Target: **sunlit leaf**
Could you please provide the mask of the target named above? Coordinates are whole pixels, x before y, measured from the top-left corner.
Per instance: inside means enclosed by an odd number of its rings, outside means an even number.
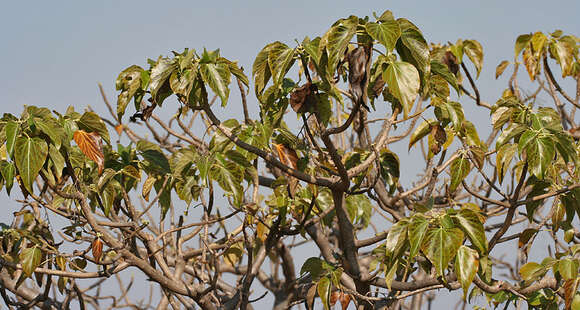
[[[477,78],[480,74],[483,66],[483,49],[481,45],[478,41],[472,40],[463,40],[463,46],[464,52],[468,57],[474,65],[477,71]]]
[[[200,64],[200,69],[201,75],[205,83],[207,83],[216,95],[220,97],[222,106],[226,106],[228,99],[230,91],[229,87],[231,76],[229,68],[226,64],[220,63],[216,64],[210,63]]]
[[[470,209],[466,208],[462,208],[454,217],[458,222],[463,231],[467,234],[469,238],[472,243],[477,249],[482,256],[487,254],[488,247],[484,228],[483,224],[480,219],[477,213]]]
[[[408,149],[410,149],[413,145],[424,137],[431,133],[432,127],[439,123],[434,119],[428,119],[419,125],[411,135],[409,142]]]
[[[47,157],[48,153],[48,145],[45,141],[37,137],[33,138],[22,136],[16,138],[14,150],[15,163],[19,173],[22,182],[28,192],[33,193],[33,184]]]
[[[97,165],[100,175],[104,168],[104,157],[102,149],[101,138],[98,133],[94,132],[88,133],[83,130],[79,130],[74,133],[73,139],[79,147],[80,150],[90,159],[94,161]]]
[[[127,106],[131,99],[135,96],[136,92],[140,89],[141,85],[141,74],[144,70],[140,67],[135,65],[132,65],[121,72],[117,78],[116,83],[116,89],[122,92],[118,95],[117,104],[117,116],[119,121],[120,121],[125,112]]]
[[[268,63],[271,72],[274,85],[281,85],[284,77],[292,65],[294,61],[294,55],[295,50],[282,43],[277,41],[273,44],[269,50],[268,55]]]
[[[464,235],[460,228],[449,228],[437,227],[428,230],[422,245],[421,248],[423,252],[435,267],[438,276],[442,276],[450,261],[453,259],[462,243]]]
[[[373,39],[378,41],[385,46],[388,52],[393,51],[396,43],[401,34],[401,30],[398,23],[394,20],[385,20],[380,23],[369,22],[365,25],[368,33]]]
[[[326,277],[322,277],[318,283],[317,288],[318,294],[320,297],[325,310],[330,310],[330,303],[331,285],[330,280]]]
[[[455,269],[458,280],[462,286],[463,292],[463,298],[465,299],[467,295],[468,290],[477,272],[479,265],[479,256],[477,251],[463,245],[458,250],[455,262]]]
[[[41,263],[42,252],[41,252],[40,248],[36,247],[27,248],[23,249],[19,256],[19,260],[22,267],[23,272],[26,277],[30,277],[34,271]]]
[[[390,64],[383,73],[383,80],[385,80],[392,94],[400,101],[403,106],[404,117],[406,118],[411,109],[418,94],[420,85],[419,75],[417,69],[412,64],[398,61]]]
[[[456,189],[470,172],[470,164],[468,159],[464,156],[460,156],[454,160],[451,164],[449,173],[451,177],[451,182],[448,189],[452,192],[456,190]]]

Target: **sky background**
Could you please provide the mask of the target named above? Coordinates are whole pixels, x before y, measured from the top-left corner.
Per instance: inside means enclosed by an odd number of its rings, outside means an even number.
[[[98,92],[97,83],[102,83],[110,100],[115,103],[114,82],[119,72],[133,64],[147,67],[146,59],[169,54],[171,50],[180,51],[187,47],[199,50],[220,48],[224,57],[238,61],[249,76],[255,55],[265,45],[278,39],[291,46],[306,36],[313,37],[323,34],[336,19],[353,15],[363,16],[389,9],[395,16],[408,18],[421,29],[428,42],[455,42],[458,38],[478,40],[484,47],[484,68],[478,81],[483,100],[493,103],[507,84],[507,74],[498,80],[494,79],[495,67],[501,60],[512,60],[514,40],[520,34],[538,31],[549,32],[559,29],[580,36],[580,1],[503,1],[259,1],[3,1],[0,5],[0,113],[6,112],[20,114],[24,105],[39,105],[62,112],[70,105],[81,111],[90,105],[96,112],[104,113],[106,109]],[[489,116],[481,110],[466,109],[466,118],[487,121]],[[15,210],[17,204],[9,202],[2,206],[8,211],[2,219]],[[230,112],[241,114],[240,106],[232,102]],[[166,107],[159,113],[168,115],[175,110]],[[254,98],[250,97],[250,105],[256,107]],[[403,167],[411,163],[402,158]],[[11,199],[2,194],[0,198],[5,201]]]

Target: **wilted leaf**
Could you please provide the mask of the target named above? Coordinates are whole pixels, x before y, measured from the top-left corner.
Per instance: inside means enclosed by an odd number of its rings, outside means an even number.
[[[94,132],[88,133],[83,130],[77,130],[73,136],[74,141],[76,142],[80,149],[85,155],[96,163],[98,167],[99,173],[100,175],[104,168],[104,157],[101,142],[101,138],[98,133]]]
[[[297,113],[303,113],[310,110],[316,103],[316,99],[314,93],[317,87],[309,82],[307,82],[302,86],[297,88],[290,94],[290,98],[289,103],[293,110]]]
[[[495,76],[496,80],[499,76],[503,75],[502,74],[505,70],[509,64],[509,61],[505,60],[504,60],[496,67]]]

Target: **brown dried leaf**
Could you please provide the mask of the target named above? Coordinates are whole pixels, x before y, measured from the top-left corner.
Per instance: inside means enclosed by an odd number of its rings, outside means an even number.
[[[342,292],[341,291],[339,298],[340,303],[341,303],[342,310],[346,310],[347,309],[349,304],[351,300],[351,298],[350,294],[345,294]]]
[[[99,174],[101,174],[104,168],[104,157],[102,149],[101,138],[99,134],[95,132],[88,133],[83,130],[78,130],[74,133],[73,138],[83,153],[97,164],[99,170]]]
[[[457,73],[459,70],[459,66],[456,58],[451,51],[447,51],[444,56],[442,60],[443,63],[446,64],[450,71],[451,72],[455,75],[457,75]]]
[[[306,297],[306,303],[307,309],[312,310],[313,308],[314,300],[316,296],[317,290],[317,284],[313,285],[308,289]]]
[[[333,292],[332,292],[330,296],[330,306],[333,307],[339,299],[342,292],[341,292],[337,290]]]
[[[297,113],[303,113],[309,110],[315,103],[314,93],[316,89],[316,86],[309,82],[307,82],[302,86],[294,90],[290,95],[290,99],[289,103],[293,110]]]
[[[436,141],[441,145],[445,143],[447,139],[447,136],[445,130],[440,125],[436,125],[431,127],[431,134],[435,140]]]
[[[563,286],[564,290],[565,309],[571,309],[571,307],[572,301],[576,292],[577,286],[578,284],[577,279],[570,279],[565,281]]]
[[[294,169],[298,169],[297,163],[298,159],[298,156],[295,150],[283,144],[273,144],[277,152],[278,157],[281,162],[286,165]],[[288,182],[288,188],[291,196],[294,197],[296,191],[298,186],[298,179],[288,175],[286,175]]]
[[[526,48],[525,50],[524,48],[523,59],[524,63],[531,80],[534,81],[536,76],[538,72],[538,62],[534,56],[530,48]]]
[[[91,246],[93,256],[96,262],[99,262],[101,258],[102,254],[103,244],[100,238],[95,238]]]

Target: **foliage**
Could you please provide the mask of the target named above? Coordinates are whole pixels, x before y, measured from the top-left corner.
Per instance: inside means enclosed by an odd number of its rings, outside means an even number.
[[[245,308],[253,301],[256,278],[275,298],[275,308],[284,309],[303,302],[311,308],[316,298],[328,310],[339,300],[343,308],[395,308],[405,303],[421,306],[419,297],[435,289],[462,290],[464,302],[473,302],[478,295],[493,306],[524,303],[539,309],[574,308],[578,303],[579,238],[574,215],[580,214],[579,129],[574,113],[580,104],[561,87],[550,67],[557,63],[562,78],[580,83],[579,38],[562,32],[525,34],[516,38],[514,61],[502,61],[495,70],[496,79],[512,66],[513,75],[501,97],[492,105],[482,101],[475,82],[483,69],[484,51],[479,41],[458,39],[455,44],[430,44],[416,25],[387,11],[373,18],[352,16],[337,20],[323,35],[290,46],[278,41],[268,44],[257,53],[249,79],[237,63],[222,56],[220,50],[198,52],[192,49],[148,61],[148,69],[133,64],[120,73],[115,84],[119,92],[116,110],[109,104],[112,120],[89,111],[81,113],[70,107],[64,114],[29,105],[20,116],[5,114],[0,120],[0,182],[10,196],[15,182],[25,197],[12,225],[2,225],[0,254],[2,262],[1,289],[18,298],[2,297],[9,306],[19,305],[21,299],[30,301],[28,279],[34,276],[46,306],[57,308],[74,298],[98,307],[96,300],[77,286],[78,278],[104,278],[133,266],[163,290],[161,305],[190,308],[194,303],[204,309]],[[392,145],[408,137],[409,152],[420,148],[426,164],[421,179],[411,181]],[[527,255],[537,236],[553,238],[556,245],[541,262],[527,262]],[[474,99],[477,111],[489,112],[492,131],[485,141],[465,108]],[[518,260],[515,265],[498,260],[496,245],[518,239]],[[293,248],[303,242],[312,243],[317,251],[296,271]],[[517,85],[518,69],[522,63],[538,90],[526,96]],[[222,108],[244,110],[244,119],[219,120],[218,98]],[[259,107],[259,119],[250,118],[247,96],[251,81]],[[166,123],[153,112],[172,104],[178,112]],[[66,223],[60,236],[43,212],[62,218]],[[142,121],[148,126],[150,140],[131,128]],[[242,95],[240,102],[232,102],[232,83],[235,79]],[[536,100],[542,92],[555,103],[555,109]],[[497,269],[507,264],[513,273],[505,278]],[[108,132],[114,127],[120,137],[115,145]],[[267,257],[275,270],[269,274],[262,265]],[[62,294],[48,295],[53,280]],[[407,127],[402,136],[392,133],[399,126]],[[233,281],[224,274],[238,275],[239,281]],[[387,117],[376,114],[388,107]],[[475,80],[466,64],[475,68]]]

